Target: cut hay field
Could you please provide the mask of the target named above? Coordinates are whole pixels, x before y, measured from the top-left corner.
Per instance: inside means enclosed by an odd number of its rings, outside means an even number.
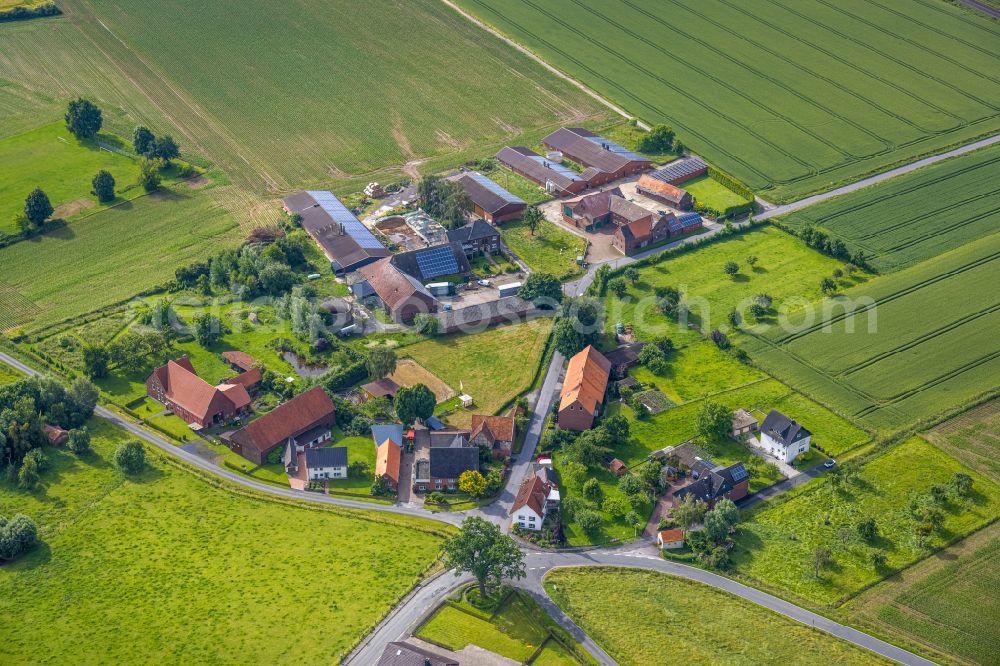
[[[0,68],[17,84],[61,98],[68,91],[92,95],[116,106],[139,107],[131,118],[174,130],[183,144],[209,158],[240,183],[256,191],[287,189],[482,146],[492,148],[530,129],[611,117],[602,105],[499,40],[478,29],[442,3],[432,0],[399,3],[389,0],[365,3],[363,12],[347,0],[259,0],[225,4],[178,0],[150,3],[139,0],[64,0],[67,27],[18,26],[0,47]],[[54,65],[64,61],[72,70],[64,81],[56,78]],[[35,61],[39,41],[47,42],[46,63]],[[77,49],[85,56],[75,65]]]
[[[463,390],[476,401],[471,411],[460,409],[448,418],[449,422],[458,427],[469,427],[472,413],[492,414],[507,402],[529,388],[540,361],[544,346],[552,327],[552,319],[542,318],[528,322],[496,327],[474,334],[453,334],[430,339],[407,346],[398,351],[399,356],[413,359],[454,389]]]
[[[62,450],[50,450],[54,469],[43,475],[43,489],[27,494],[0,480],[0,500],[5,512],[24,512],[40,523],[42,544],[18,561],[0,568],[0,613],[21,619],[0,628],[6,661],[17,663],[131,663],[153,661],[164,663],[235,663],[264,662],[335,663],[405,594],[438,554],[441,538],[432,524],[403,518],[365,518],[372,515],[290,505],[220,487],[175,465],[158,459],[136,479],[124,480],[110,463],[110,456],[125,434],[103,421],[92,421],[94,454],[80,459]],[[295,616],[296,632],[274,630]],[[301,641],[299,635],[323,636],[323,640]],[[405,550],[392,547],[402,539],[409,545]],[[335,571],[351,571],[349,576],[330,576]]]
[[[635,666],[656,666],[674,662],[664,654],[684,655],[684,662],[714,665],[784,663],[825,665],[830,663],[866,665],[888,663],[869,651],[717,589],[692,581],[653,571],[607,567],[556,568],[545,576],[545,586],[550,596],[574,621],[618,662]]]
[[[902,634],[908,639],[944,652],[948,657],[965,663],[990,664],[995,662],[996,645],[1000,644],[1000,624],[985,620],[1000,615],[996,594],[988,593],[1000,586],[1000,525],[995,524],[974,534],[942,552],[939,557],[928,558],[880,584],[851,601],[847,608],[852,617],[858,617],[886,632]]]
[[[1000,282],[1000,234],[994,234],[928,261],[846,291],[842,296],[813,306],[813,320],[795,319],[792,328],[773,328],[757,336],[741,338],[741,345],[769,372],[872,429],[889,432],[943,412],[997,387],[1000,374],[1000,338],[994,334],[1000,324],[1000,310],[994,290],[983,287]]]
[[[438,403],[442,403],[458,394],[455,390],[415,361],[411,359],[404,358],[398,360],[396,369],[389,377],[399,385],[405,387],[411,387],[417,384],[424,384],[433,392]]]
[[[926,438],[940,448],[972,468],[1000,483],[1000,397],[954,418],[934,428],[925,434]]]
[[[460,5],[571,75],[648,122],[667,122],[687,146],[770,199],[786,202],[857,178],[1000,130],[1000,23],[940,1],[916,0],[903,8],[888,0],[798,3],[791,0],[770,0],[750,4],[727,1],[675,0],[655,6],[633,0],[556,0],[542,4],[533,0],[459,0]]]
[[[810,224],[826,232],[830,237],[842,239],[852,249],[861,249],[870,260],[873,267],[881,272],[893,271],[933,257],[1000,229],[1000,145],[990,147],[943,162],[852,194],[826,201],[791,214],[781,220],[795,230]]]
[[[18,327],[34,332],[56,322],[101,308],[173,279],[176,268],[204,258],[226,246],[234,245],[242,238],[238,224],[218,203],[217,194],[229,188],[212,186],[197,190],[180,184],[119,205],[88,217],[84,223],[70,225],[33,239],[0,250],[0,330]]]
[[[1000,509],[1000,486],[965,467],[918,436],[909,439],[861,465],[855,481],[846,481],[840,490],[820,479],[806,484],[780,500],[760,505],[741,523],[732,557],[739,573],[820,604],[835,605],[883,578],[886,572],[874,570],[869,555],[876,547],[884,552],[889,570],[901,569],[925,557],[931,551],[992,522]],[[926,550],[917,544],[909,504],[914,497],[927,492],[932,484],[948,484],[956,472],[968,472],[974,481],[971,497],[949,500],[941,506],[943,517],[942,527],[928,538]],[[856,524],[867,516],[875,519],[879,532],[873,545],[865,544],[856,534]],[[832,564],[816,578],[811,557],[816,547],[825,547],[831,550]],[[845,527],[846,541],[839,533]]]

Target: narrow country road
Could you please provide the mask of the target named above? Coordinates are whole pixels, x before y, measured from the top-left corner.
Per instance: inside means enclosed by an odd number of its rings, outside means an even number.
[[[969,8],[983,13],[995,19],[1000,20],[1000,9],[996,8],[978,0],[958,0],[959,3]]]
[[[947,152],[921,159],[916,161],[875,175],[839,188],[805,198],[785,205],[777,206],[755,216],[755,219],[762,220],[768,219],[789,213],[841,195],[853,192],[953,157],[958,156],[1000,142],[1000,134],[953,149]]]

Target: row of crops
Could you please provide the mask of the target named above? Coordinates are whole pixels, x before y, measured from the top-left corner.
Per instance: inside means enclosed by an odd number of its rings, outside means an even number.
[[[691,0],[672,0],[656,9],[636,0],[497,0],[459,0],[461,4],[645,120],[671,123],[689,146],[757,191],[770,190],[769,198],[784,200],[819,190],[912,157],[1000,129],[1000,58],[994,49],[1000,26],[942,3],[910,2],[904,15],[890,2],[800,3],[776,0],[748,4],[727,0],[708,3]]]
[[[990,285],[1000,284],[1000,234],[994,234],[944,255],[847,291],[828,317],[797,333],[774,329],[748,343],[747,350],[767,369],[809,394],[876,429],[893,429],[954,407],[993,387],[1000,372],[1000,339],[994,333],[1000,325],[1000,306]]]
[[[791,214],[782,221],[796,230],[811,224],[829,234],[863,250],[875,268],[884,272],[898,269],[932,257],[990,233],[1000,227],[1000,144],[940,163],[852,195],[849,202],[833,199]]]

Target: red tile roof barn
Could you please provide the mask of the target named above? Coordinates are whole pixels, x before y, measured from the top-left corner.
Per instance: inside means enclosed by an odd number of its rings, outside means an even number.
[[[638,192],[666,202],[678,208],[685,210],[689,209],[693,204],[692,196],[686,191],[676,186],[661,180],[657,179],[649,174],[643,174],[637,183],[637,190]]]
[[[575,402],[579,402],[586,412],[595,414],[602,403],[609,378],[611,365],[605,357],[591,345],[572,357],[569,361],[561,393],[560,410],[564,409]]]
[[[255,368],[256,360],[248,353],[240,351],[224,351],[221,355],[224,360],[230,364],[244,371],[248,371]]]
[[[224,384],[214,387],[196,374],[187,356],[169,361],[166,365],[155,369],[152,374],[163,388],[166,399],[204,422],[210,421],[212,416],[220,412],[234,412],[247,408],[252,400],[242,385]]]
[[[401,450],[399,446],[390,439],[387,439],[377,447],[375,473],[379,477],[387,477],[395,484],[399,482],[399,477],[401,458]]]
[[[265,455],[279,445],[284,443],[289,439],[320,424],[334,424],[335,407],[322,387],[317,386],[299,395],[252,422],[232,435],[232,439],[243,447],[245,456],[247,449],[253,449]]]

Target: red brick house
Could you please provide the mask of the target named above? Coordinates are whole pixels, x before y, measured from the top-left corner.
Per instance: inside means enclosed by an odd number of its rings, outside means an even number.
[[[513,412],[507,416],[495,416],[473,415],[470,440],[473,445],[488,448],[491,452],[494,459],[510,458],[516,434],[515,418]]]
[[[372,264],[360,268],[358,272],[364,279],[365,288],[364,293],[376,298],[381,306],[394,321],[407,324],[411,323],[416,315],[422,313],[434,313],[437,309],[437,301],[419,280],[401,270],[393,264],[391,257],[387,257]],[[355,295],[362,299],[367,298],[355,289]],[[363,283],[358,283],[351,288],[359,287]]]
[[[583,431],[591,428],[602,406],[610,374],[611,362],[592,346],[588,346],[570,359],[562,388],[558,413],[558,424],[560,428],[578,431]]]
[[[335,424],[335,407],[323,388],[317,386],[297,396],[238,430],[229,437],[228,445],[232,450],[258,465],[263,464],[271,452],[280,447],[292,446],[298,451],[322,445],[330,441],[332,428]]]
[[[238,383],[224,383],[214,387],[197,375],[188,357],[184,356],[153,371],[146,381],[148,395],[165,406],[190,425],[205,428],[221,425],[250,412],[251,398],[245,387]]]

